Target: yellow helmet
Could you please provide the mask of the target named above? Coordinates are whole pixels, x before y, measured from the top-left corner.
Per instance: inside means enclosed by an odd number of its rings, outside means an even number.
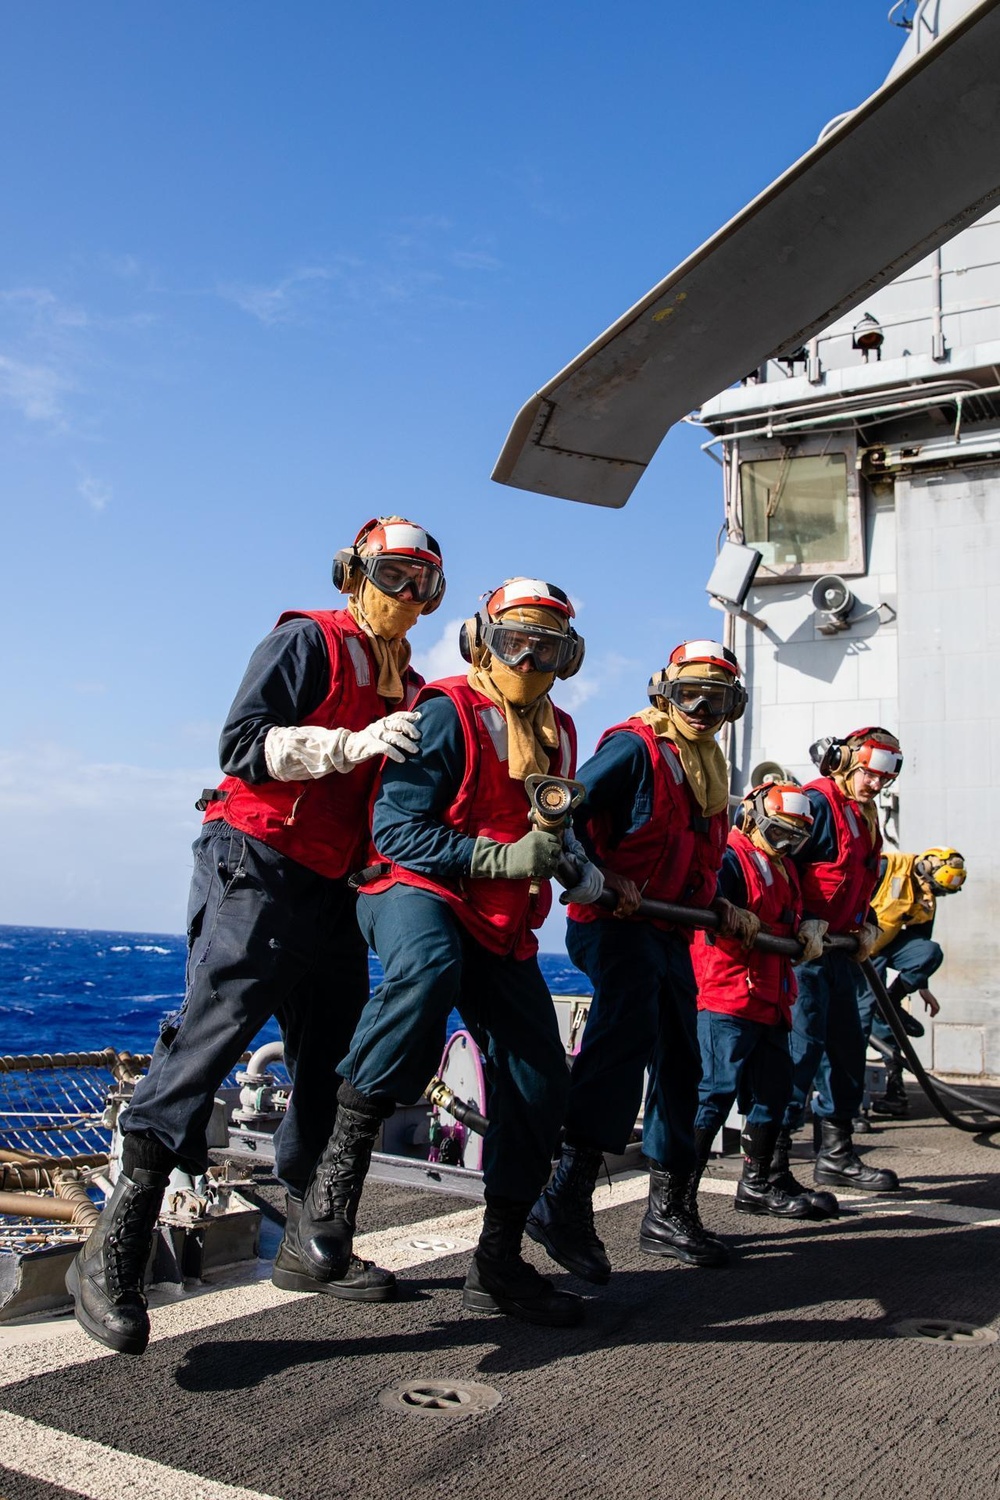
[[[960,890],[964,884],[967,873],[964,858],[960,852],[952,848],[931,848],[922,852],[917,861],[916,870],[919,877],[929,884],[936,895],[945,895],[954,893]]]

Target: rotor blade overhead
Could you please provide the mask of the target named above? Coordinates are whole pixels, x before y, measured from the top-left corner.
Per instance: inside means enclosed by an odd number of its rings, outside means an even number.
[[[987,212],[1000,198],[1000,0],[982,0],[906,68],[894,76],[535,394],[518,413],[494,469],[492,479],[518,488],[609,507],[624,505],[671,425],[768,359],[796,348]]]

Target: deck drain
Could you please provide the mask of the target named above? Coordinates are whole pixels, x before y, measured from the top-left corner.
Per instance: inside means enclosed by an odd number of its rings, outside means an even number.
[[[968,1348],[984,1346],[996,1342],[999,1335],[995,1330],[949,1319],[910,1319],[894,1325],[892,1330],[899,1335],[928,1342]]]
[[[490,1409],[500,1402],[502,1394],[493,1388],[482,1384],[430,1378],[397,1382],[379,1393],[378,1402],[387,1409],[417,1416],[448,1416],[473,1415]]]

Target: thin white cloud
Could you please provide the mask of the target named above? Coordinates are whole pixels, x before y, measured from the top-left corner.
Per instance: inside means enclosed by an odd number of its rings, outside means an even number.
[[[5,923],[173,933],[182,933],[191,866],[191,845],[202,821],[193,804],[201,788],[218,780],[217,770],[202,768],[163,771],[125,764],[88,764],[72,749],[53,744],[0,755],[0,816],[3,822],[5,859],[0,865],[0,903]],[[134,822],[120,815],[125,805],[142,808],[142,839],[136,840]],[[41,779],[48,789],[41,802],[36,792]],[[58,848],[59,858],[52,860],[51,849]]]
[[[222,285],[219,289],[219,294],[267,326],[294,321],[300,315],[305,294],[316,284],[331,281],[338,273],[332,266],[307,266],[293,272],[272,286],[239,284]]]
[[[6,814],[30,807],[38,810],[37,785],[46,784],[45,816],[67,814],[85,810],[96,810],[118,819],[122,805],[141,806],[162,813],[173,810],[186,821],[199,790],[206,784],[205,769],[165,771],[118,763],[85,763],[74,750],[50,742],[29,751],[0,752],[0,813]],[[218,780],[217,768],[206,773]]]
[[[0,400],[13,407],[31,422],[61,423],[63,414],[62,399],[73,384],[67,373],[53,364],[31,363],[0,353]]]
[[[464,675],[469,665],[462,659],[458,642],[463,619],[459,617],[443,623],[437,641],[425,649],[420,648],[416,633],[410,638],[413,645],[413,666],[428,682],[455,675]]]
[[[485,251],[469,250],[460,250],[453,253],[451,259],[453,264],[461,270],[495,270],[501,268],[502,262],[493,255]]]
[[[90,508],[99,513],[104,511],[111,500],[113,493],[110,486],[92,476],[85,476],[78,485],[78,492]]]

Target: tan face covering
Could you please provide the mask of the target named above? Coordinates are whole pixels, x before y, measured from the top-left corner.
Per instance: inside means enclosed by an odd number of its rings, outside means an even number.
[[[468,683],[504,711],[507,723],[508,745],[508,773],[511,779],[522,781],[530,774],[548,774],[550,767],[550,754],[559,744],[554,710],[547,695],[554,681],[554,674],[535,671],[523,673],[495,659],[485,646],[473,647],[473,661],[467,676]],[[524,607],[504,612],[503,621],[509,624],[535,625],[565,633],[566,621],[553,611],[532,607]]]
[[[875,802],[861,803],[856,801],[853,786],[854,773],[859,768],[852,757],[850,768],[845,772],[832,772],[831,777],[847,799],[851,801],[864,820],[870,840],[873,845],[878,831],[878,814]]]
[[[677,747],[684,775],[704,817],[710,817],[728,808],[729,771],[725,758],[715,739],[719,726],[699,731],[687,723],[668,699],[658,699],[656,704],[634,716],[651,725],[658,736],[670,739]],[[732,675],[723,668],[707,663],[691,663],[667,669],[668,680],[688,678],[731,683]]]
[[[355,574],[357,580],[348,603],[349,612],[369,638],[379,671],[377,690],[380,696],[390,701],[400,701],[404,696],[403,673],[410,660],[411,647],[404,637],[419,617],[424,607],[422,603],[394,598],[377,589],[363,573]]]

